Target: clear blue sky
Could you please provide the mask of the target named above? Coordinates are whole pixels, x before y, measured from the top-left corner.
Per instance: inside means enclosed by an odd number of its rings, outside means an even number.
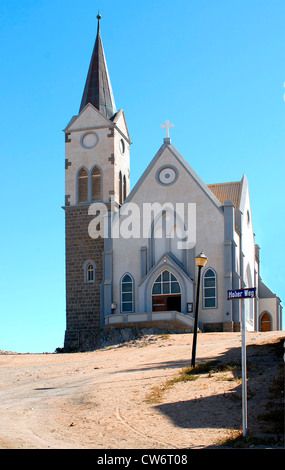
[[[172,142],[206,184],[240,180],[245,172],[249,181],[254,229],[257,243],[261,246],[261,274],[265,283],[285,301],[284,209],[284,165],[285,0],[180,0],[110,1],[44,0],[5,0],[0,3],[0,55],[1,131],[0,148],[1,168],[0,337],[0,349],[21,352],[52,352],[63,345],[65,326],[65,294],[64,199],[64,129],[72,116],[78,113],[97,28],[96,17],[99,7],[102,15],[101,32],[117,108],[124,108],[132,141],[131,154],[131,183],[132,187],[160,147],[165,133],[159,127],[167,118],[176,125],[171,131]]]

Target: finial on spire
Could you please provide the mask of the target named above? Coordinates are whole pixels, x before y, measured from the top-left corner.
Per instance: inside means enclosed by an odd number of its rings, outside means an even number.
[[[97,32],[100,33],[100,23],[101,17],[100,10],[98,10],[98,13],[96,19],[97,17],[98,23],[97,28]]]

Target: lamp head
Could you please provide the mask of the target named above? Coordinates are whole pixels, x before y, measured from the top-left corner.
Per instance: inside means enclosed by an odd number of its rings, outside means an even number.
[[[195,261],[197,266],[204,267],[206,264],[208,260],[208,258],[206,256],[203,251],[195,257]]]

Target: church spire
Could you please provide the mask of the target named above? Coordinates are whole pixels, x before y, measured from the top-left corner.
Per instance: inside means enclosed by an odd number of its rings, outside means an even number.
[[[97,18],[98,20],[97,35],[88,72],[79,113],[89,102],[100,111],[103,115],[109,119],[111,119],[116,112],[116,108],[107,66],[100,32],[100,22],[101,16],[98,12]]]

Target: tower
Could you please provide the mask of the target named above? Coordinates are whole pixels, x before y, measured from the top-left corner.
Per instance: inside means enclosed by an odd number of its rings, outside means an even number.
[[[123,110],[116,111],[115,104],[100,32],[100,23],[101,17],[98,13],[97,34],[78,115],[73,117],[65,129],[65,207],[66,275],[66,329],[64,346],[66,350],[77,348],[84,342],[92,340],[104,323],[104,313],[111,309],[112,273],[110,267],[112,263],[112,240],[101,237],[93,238],[89,235],[88,227],[95,215],[89,215],[89,209],[92,203],[104,203],[110,212],[112,198],[116,207],[120,206],[130,191],[130,140]]]

